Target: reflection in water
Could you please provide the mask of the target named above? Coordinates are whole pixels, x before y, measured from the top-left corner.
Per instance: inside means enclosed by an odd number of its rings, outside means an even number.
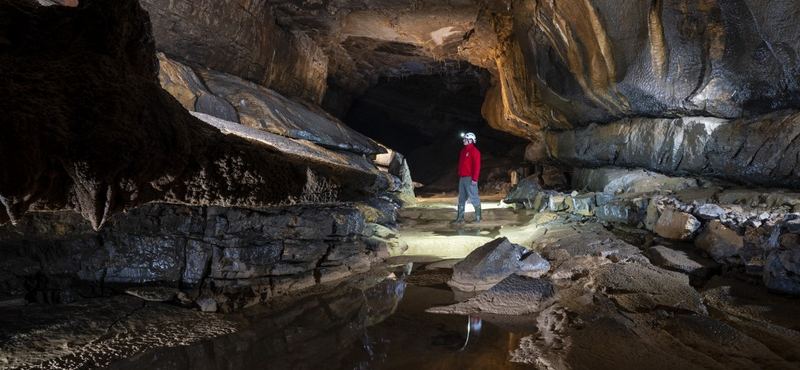
[[[294,302],[284,309],[256,308],[240,314],[243,330],[180,347],[164,348],[110,364],[109,369],[125,369],[164,368],[167,363],[170,369],[366,369],[520,369],[525,367],[508,362],[510,333],[478,316],[467,317],[467,328],[465,333],[463,316],[430,314],[423,311],[433,305],[453,304],[453,293],[445,288],[408,285],[404,282],[405,272],[402,267],[387,278],[367,284],[363,281],[342,285],[332,290]]]
[[[482,323],[482,319],[477,316],[471,315],[467,317],[467,328],[466,339],[463,346],[461,347],[460,352],[467,348],[470,343],[473,343],[473,347],[479,339]]]

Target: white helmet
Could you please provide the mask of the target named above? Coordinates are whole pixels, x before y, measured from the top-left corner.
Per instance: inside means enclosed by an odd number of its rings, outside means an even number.
[[[467,133],[463,133],[461,134],[462,138],[471,140],[474,144],[476,141],[476,137],[474,133],[468,132]]]

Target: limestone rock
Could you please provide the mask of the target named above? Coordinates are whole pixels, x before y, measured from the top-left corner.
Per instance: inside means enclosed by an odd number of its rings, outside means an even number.
[[[566,201],[566,197],[562,195],[554,195],[549,198],[548,209],[552,212],[557,212],[567,210],[568,206]]]
[[[300,97],[319,104],[322,100],[327,72],[328,58],[322,52],[320,46],[316,45],[305,34],[288,32],[277,24],[269,3],[261,2],[242,4],[229,0],[218,1],[204,0],[188,3],[166,3],[155,0],[141,0],[142,5],[149,12],[156,44],[158,49],[170,55],[180,56],[189,62],[252,80],[288,95]]]
[[[718,219],[726,213],[723,208],[713,203],[705,204],[700,206],[696,209],[695,214],[699,217],[706,220]]]
[[[216,302],[213,298],[207,297],[198,298],[195,302],[199,307],[202,312],[216,312],[218,307]]]
[[[800,295],[800,249],[796,249],[786,250],[774,251],[769,254],[765,262],[763,280],[767,288],[771,290],[783,293],[795,295]]]
[[[361,154],[376,154],[386,151],[370,139],[352,130],[337,119],[318,108],[294,101],[272,90],[237,77],[206,69],[197,69],[197,73],[210,91],[228,101],[237,111],[240,124],[290,138],[308,140],[324,147],[346,150]]]
[[[621,223],[634,226],[638,224],[644,220],[647,214],[647,203],[642,199],[615,199],[595,209],[595,213],[598,219],[602,221]]]
[[[418,203],[417,202],[414,192],[414,185],[408,163],[404,156],[403,156],[397,152],[393,152],[392,159],[388,166],[388,172],[400,180],[400,186],[395,189],[393,193],[394,193],[403,206],[412,206]]]
[[[454,266],[453,277],[448,283],[451,287],[467,292],[487,290],[511,274],[519,274],[534,277],[538,277],[547,272],[550,267],[549,263],[540,257],[538,253],[526,249],[518,245],[510,243],[507,238],[499,238],[478,248],[469,254],[465,259]]]
[[[159,65],[159,79],[161,86],[180,102],[187,110],[203,113],[228,121],[238,122],[238,116],[236,111],[230,103],[208,91],[204,84],[190,68],[176,61],[170,59],[162,53],[157,54]]]
[[[548,132],[544,138],[553,157],[565,165],[594,167],[601,166],[639,167],[670,175],[699,174],[709,175],[743,184],[756,184],[760,186],[794,186],[791,173],[799,147],[789,142],[800,129],[800,114],[789,112],[781,112],[763,116],[756,120],[748,119],[726,120],[703,118],[655,119],[641,118],[620,121],[601,126],[591,125],[586,128],[560,133]],[[605,145],[594,145],[602,141]]]
[[[696,245],[706,251],[713,259],[719,263],[726,263],[730,257],[735,256],[743,248],[744,244],[743,238],[734,231],[726,227],[721,222],[713,220],[708,223],[695,240]]]
[[[652,263],[656,265],[669,270],[682,272],[690,276],[690,281],[694,283],[701,279],[707,279],[714,270],[716,266],[710,261],[704,261],[697,257],[689,255],[686,251],[678,250],[659,245],[649,248],[648,254]]]
[[[22,78],[31,85],[3,84],[0,88],[9,95],[0,102],[5,120],[5,132],[0,138],[0,157],[18,159],[6,165],[0,183],[0,195],[3,199],[0,223],[19,221],[24,212],[39,209],[70,209],[82,214],[97,230],[118,212],[152,201],[202,205],[216,204],[261,207],[299,202],[372,198],[371,191],[355,184],[376,184],[376,175],[340,168],[336,170],[315,161],[282,154],[239,137],[226,135],[194,118],[157,83],[155,48],[148,25],[149,17],[136,0],[122,2],[94,1],[92,6],[74,8],[41,7],[31,2],[21,5],[4,4],[2,14],[19,21],[6,49],[0,56],[0,66],[14,65],[5,83]],[[75,65],[61,64],[58,70],[49,68],[52,60],[70,61]],[[56,112],[32,125],[29,117],[41,116],[41,112]],[[60,20],[59,24],[44,21],[44,12]],[[33,50],[23,45],[38,45]]]
[[[629,312],[653,311],[659,309],[665,308],[680,312],[687,311],[706,316],[707,311],[698,292],[690,286],[688,277],[680,273],[668,271],[648,264],[634,263],[618,263],[602,266],[596,273],[597,282],[622,310]]]
[[[488,290],[464,302],[448,306],[429,308],[424,312],[450,314],[472,314],[485,313],[505,315],[524,315],[534,313],[542,310],[553,303],[557,296],[555,287],[548,280],[513,274],[504,279]]]
[[[577,168],[572,179],[572,186],[579,189],[584,188],[594,191],[612,193],[647,193],[673,191],[672,192],[699,187],[696,180],[690,178],[672,177],[648,171],[609,167],[601,168]]]
[[[520,180],[518,184],[510,190],[503,200],[506,203],[526,203],[536,198],[537,194],[543,191],[543,189],[534,177],[527,177]]]
[[[659,235],[665,238],[675,240],[691,240],[696,230],[700,229],[701,223],[695,217],[687,213],[678,211],[668,206],[661,214],[654,227],[654,232]]]
[[[591,216],[595,215],[595,200],[596,196],[595,193],[589,193],[585,194],[581,194],[568,198],[568,206],[571,202],[571,208],[574,213],[584,216]]]

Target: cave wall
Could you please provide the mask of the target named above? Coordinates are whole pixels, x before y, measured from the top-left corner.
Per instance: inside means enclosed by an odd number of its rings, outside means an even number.
[[[182,304],[207,306],[202,299],[213,300],[216,309],[228,311],[266,300],[272,297],[365,271],[381,257],[386,258],[387,249],[379,250],[374,243],[367,244],[363,235],[367,222],[357,207],[337,206],[276,207],[258,210],[229,207],[195,207],[167,204],[147,204],[112,218],[102,230],[95,232],[89,222],[72,212],[29,213],[15,226],[0,227],[0,295],[26,295],[29,300],[47,303],[61,303],[118,293],[132,286],[152,286],[171,287],[186,294]]]
[[[534,1],[513,1],[510,5],[512,36],[504,44],[498,63],[500,92],[493,93],[503,97],[504,113],[500,114],[487,107],[487,119],[496,127],[505,126],[508,132],[531,131],[530,124],[550,129],[565,129],[596,123],[606,123],[633,116],[661,117],[706,116],[731,119],[743,116],[752,116],[800,106],[797,81],[800,76],[797,54],[799,40],[796,14],[800,11],[800,3],[787,1],[700,1],[696,2],[668,1],[639,2],[620,6],[617,1],[582,0],[566,2]],[[510,26],[501,24],[495,26],[499,33]]]
[[[657,119],[639,118],[627,119],[604,125],[594,124],[584,128],[562,132],[548,132],[544,134],[542,143],[546,146],[546,151],[529,150],[527,160],[537,162],[555,160],[563,165],[578,167],[614,166],[643,168],[671,175],[707,176],[746,185],[796,188],[800,187],[798,160],[800,156],[800,146],[796,140],[800,133],[800,114],[793,111],[781,111],[751,119],[728,120],[719,118],[689,117],[670,119]]]
[[[158,67],[148,14],[134,1],[85,1],[76,8],[40,6],[33,2],[18,0],[0,4],[1,65],[6,72],[0,78],[0,90],[9,93],[0,103],[4,133],[0,137],[0,158],[9,159],[0,175],[0,224],[19,221],[24,213],[33,210],[75,210],[99,229],[113,214],[153,201],[166,201],[185,204],[263,207],[303,203],[303,199],[315,202],[345,201],[370,198],[381,188],[377,168],[337,166],[307,157],[281,153],[275,146],[256,145],[248,139],[225,134],[191,115],[158,84]]]
[[[262,0],[244,2],[233,0],[174,1],[166,0],[141,0],[142,5],[150,14],[157,50],[185,61],[250,80],[287,95],[306,99],[317,104],[321,104],[325,91],[328,72],[328,58],[319,46],[303,33],[289,33],[278,26],[268,1]]]

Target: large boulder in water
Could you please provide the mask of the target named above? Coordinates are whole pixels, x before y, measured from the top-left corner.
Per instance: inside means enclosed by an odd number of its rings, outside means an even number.
[[[480,291],[488,289],[512,274],[517,274],[537,278],[550,270],[550,264],[537,253],[521,246],[510,242],[507,238],[503,237],[490,242],[473,251],[465,259],[454,266],[453,278],[447,283],[452,287],[462,291]]]

